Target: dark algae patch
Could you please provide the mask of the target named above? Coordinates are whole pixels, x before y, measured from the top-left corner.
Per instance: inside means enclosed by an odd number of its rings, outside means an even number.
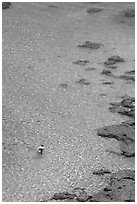
[[[89,60],[76,60],[78,61],[74,61],[73,64],[80,65],[80,66],[84,66],[90,62]]]
[[[11,5],[11,3],[9,2],[2,2],[2,10],[7,9],[9,9]]]
[[[94,8],[89,8],[87,11],[87,13],[92,14],[98,13],[104,10],[102,8],[92,7]]]
[[[78,47],[83,48],[87,48],[93,50],[94,49],[98,49],[103,45],[101,43],[97,43],[88,41],[85,41],[83,44],[79,45],[78,46]]]

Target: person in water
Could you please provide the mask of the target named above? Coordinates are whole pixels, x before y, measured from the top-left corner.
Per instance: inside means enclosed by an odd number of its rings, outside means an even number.
[[[38,152],[42,155],[44,150],[44,145],[42,145],[38,148]]]

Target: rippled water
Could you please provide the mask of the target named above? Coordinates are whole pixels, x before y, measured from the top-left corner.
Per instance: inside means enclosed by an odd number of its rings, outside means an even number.
[[[107,140],[97,136],[97,129],[105,125],[116,124],[128,119],[127,117],[112,113],[108,111],[109,103],[120,100],[121,96],[126,95],[134,96],[134,83],[127,83],[123,80],[109,77],[101,74],[104,67],[103,63],[110,56],[115,55],[119,55],[125,59],[124,63],[119,64],[117,70],[112,70],[112,74],[119,75],[127,71],[134,69],[134,24],[131,19],[124,23],[119,23],[119,12],[135,6],[131,3],[102,3],[93,5],[90,3],[13,3],[10,9],[3,11],[3,124],[3,201],[38,201],[45,198],[50,198],[56,192],[66,190],[70,191],[75,187],[85,187],[87,192],[91,194],[104,186],[107,180],[107,177],[99,178],[91,173],[96,169],[104,166],[112,171],[128,168],[134,169],[134,161],[129,159],[110,154],[105,150],[114,150],[120,151],[118,142],[113,139]],[[78,46],[86,41],[102,43],[102,47],[96,50],[81,49]],[[96,7],[103,8],[103,11],[95,14],[87,14],[87,8]],[[45,144],[45,149],[44,154],[41,158],[37,153],[37,149],[40,144]],[[80,66],[72,62],[77,60],[89,60],[90,62],[84,66]],[[75,82],[82,78],[87,79],[90,84],[86,86]],[[106,81],[111,81],[115,83],[111,85],[102,85]],[[95,67],[97,69],[85,71],[85,68]],[[69,86],[62,86],[59,84],[66,84]]]

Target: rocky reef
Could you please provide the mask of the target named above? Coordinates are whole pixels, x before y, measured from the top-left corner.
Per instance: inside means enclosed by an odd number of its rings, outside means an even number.
[[[132,121],[123,122],[123,123],[118,125],[106,126],[98,130],[98,136],[99,136],[107,138],[113,138],[119,141],[121,153],[120,154],[121,156],[130,157],[134,157],[135,155],[135,122],[131,120]],[[113,153],[115,153],[114,151]]]
[[[124,96],[121,102],[117,102],[111,103],[111,107],[109,108],[111,112],[116,112],[121,114],[122,115],[130,116],[130,117],[134,118],[135,116],[135,98],[133,97],[128,96]]]
[[[73,192],[63,192],[55,193],[53,196],[50,200],[50,201],[63,202],[135,202],[135,172],[132,170],[120,170],[115,173],[111,173],[111,175],[108,184],[101,190],[99,192],[92,195],[87,194],[85,188],[75,188],[71,191]],[[111,172],[106,172],[109,173]]]

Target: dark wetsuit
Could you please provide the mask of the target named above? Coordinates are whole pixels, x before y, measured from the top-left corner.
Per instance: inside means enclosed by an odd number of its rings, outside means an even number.
[[[44,147],[45,146],[41,145],[38,150],[40,154],[43,154]]]

